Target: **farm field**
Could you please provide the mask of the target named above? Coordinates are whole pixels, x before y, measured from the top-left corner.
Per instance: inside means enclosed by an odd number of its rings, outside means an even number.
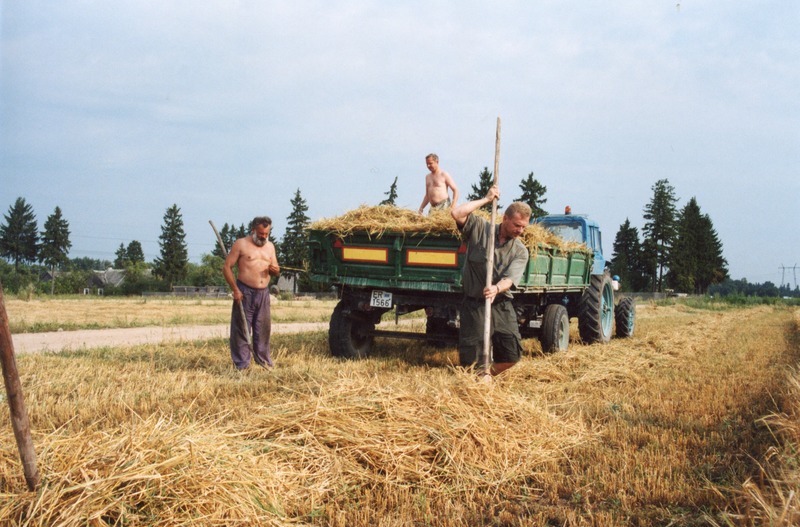
[[[412,342],[377,339],[375,356],[362,361],[339,361],[329,356],[326,331],[274,337],[275,370],[233,371],[224,338],[171,345],[146,345],[18,356],[18,362],[43,481],[38,493],[26,489],[10,423],[0,428],[0,525],[287,525],[363,526],[590,525],[797,525],[800,521],[797,448],[800,443],[800,383],[796,369],[800,352],[800,309],[787,307],[701,308],[679,304],[638,306],[636,336],[604,345],[580,345],[575,327],[569,351],[542,356],[537,340],[526,340],[524,360],[490,385],[478,384],[470,373],[453,367],[457,350],[431,348]],[[300,308],[297,316],[328,317],[333,305]],[[6,298],[9,319],[39,320]],[[162,320],[192,320],[193,316],[165,311]],[[221,299],[220,322],[228,321],[230,302]],[[135,306],[125,320],[137,319]],[[173,312],[189,308],[173,304]]]
[[[11,297],[4,298],[12,334],[21,333],[66,330],[139,327],[227,324],[231,321],[231,298],[132,297],[122,297],[90,298],[78,296],[65,298],[37,298],[29,301]],[[272,310],[273,322],[319,322],[328,321],[336,300],[318,300],[310,298],[294,300],[279,300],[273,303]]]

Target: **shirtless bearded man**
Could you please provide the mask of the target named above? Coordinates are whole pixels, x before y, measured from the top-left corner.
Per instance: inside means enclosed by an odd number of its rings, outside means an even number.
[[[231,318],[230,339],[231,358],[237,369],[245,369],[250,366],[251,354],[246,333],[246,327],[252,328],[252,336],[254,360],[261,366],[270,368],[274,365],[271,358],[270,343],[271,322],[270,313],[270,298],[268,288],[271,276],[278,276],[280,272],[274,245],[268,238],[271,228],[271,220],[268,216],[255,217],[251,224],[251,235],[235,241],[223,265],[223,274],[233,293],[234,300]],[[247,324],[243,323],[241,312],[237,305],[238,301],[242,303]],[[238,280],[234,275],[233,266],[238,266]]]

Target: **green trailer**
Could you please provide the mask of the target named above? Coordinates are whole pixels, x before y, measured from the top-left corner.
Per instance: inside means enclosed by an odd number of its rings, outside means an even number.
[[[371,352],[375,337],[424,339],[433,344],[447,345],[457,343],[459,322],[459,306],[463,298],[461,279],[466,250],[460,237],[449,233],[385,232],[378,236],[356,231],[345,234],[312,228],[309,232],[310,277],[312,281],[330,285],[336,289],[340,299],[331,317],[328,342],[333,355],[348,358],[365,357]],[[513,300],[523,338],[539,337],[544,351],[566,350],[569,344],[569,318],[578,318],[581,338],[587,342],[604,342],[610,339],[615,317],[619,336],[632,336],[635,310],[632,301],[620,302],[615,311],[612,279],[604,272],[599,230],[595,223],[582,216],[571,215],[559,221],[554,216],[545,227],[585,244],[568,249],[542,244],[529,248],[530,258]],[[426,333],[379,329],[382,315],[391,310],[398,316],[420,310],[426,311]]]

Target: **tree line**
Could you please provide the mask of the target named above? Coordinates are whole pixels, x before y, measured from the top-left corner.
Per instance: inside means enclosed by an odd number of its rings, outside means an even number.
[[[105,293],[137,294],[144,290],[169,291],[174,285],[207,286],[225,286],[222,271],[223,255],[214,238],[215,249],[202,256],[200,265],[189,262],[182,215],[176,203],[165,211],[159,239],[160,254],[150,263],[146,263],[141,244],[136,240],[120,244],[113,262],[83,258],[71,259],[67,256],[71,247],[69,225],[58,206],[45,222],[43,231],[39,232],[33,208],[21,196],[9,209],[0,228],[0,254],[6,261],[0,261],[0,281],[11,291],[33,286],[45,293],[42,275],[47,272],[49,292],[79,293],[81,280],[89,271],[112,267],[126,270],[125,286]],[[712,285],[725,283],[729,278],[721,242],[708,215],[703,213],[694,197],[679,211],[674,188],[664,179],[654,183],[652,199],[643,207],[644,224],[640,233],[627,217],[619,229],[613,242],[613,254],[607,263],[610,273],[619,275],[624,291],[663,291],[669,289],[687,293],[706,294]],[[307,265],[307,228],[310,223],[307,203],[298,187],[291,200],[291,212],[286,219],[287,228],[281,240],[270,239],[275,244],[284,277],[292,279],[297,290],[309,291],[315,288],[303,271]],[[544,207],[547,188],[530,172],[519,184],[520,193],[517,199],[530,205],[536,218],[548,214]],[[250,225],[225,222],[219,233],[227,249],[237,239],[250,233]],[[484,167],[466,200],[482,198],[493,184],[493,173]],[[396,206],[397,182],[395,178],[380,205]]]
[[[702,213],[696,198],[692,197],[684,207],[678,210],[675,190],[666,178],[658,181],[652,186],[653,196],[643,209],[644,222],[641,239],[638,229],[632,226],[628,217],[619,229],[613,244],[613,253],[610,264],[611,273],[620,276],[623,290],[663,292],[668,289],[689,294],[706,294],[711,285],[720,283],[728,279],[727,262],[723,255],[722,243],[709,216]]]
[[[222,250],[214,239],[214,251],[202,255],[200,265],[189,262],[183,218],[179,207],[175,203],[165,211],[159,239],[159,255],[150,262],[146,262],[141,243],[132,239],[128,244],[120,243],[113,261],[85,257],[69,258],[71,246],[69,223],[58,206],[45,222],[43,231],[39,231],[36,216],[31,205],[19,196],[4,216],[0,229],[0,283],[8,292],[33,291],[54,294],[78,294],[92,282],[91,277],[97,273],[111,268],[125,271],[123,285],[104,284],[104,294],[140,294],[145,291],[170,291],[175,285],[202,286],[227,286],[221,271],[224,258]],[[293,208],[284,240],[280,243],[270,236],[279,253],[292,262],[300,262],[295,269],[287,269],[284,275],[298,277],[305,258],[305,244],[303,232],[310,220],[306,213],[308,208],[298,189],[292,201]],[[225,223],[219,232],[227,251],[235,240],[248,234],[249,226]]]
[[[702,213],[695,196],[680,210],[677,209],[677,199],[674,188],[666,178],[656,182],[652,187],[653,195],[649,203],[644,206],[642,236],[627,218],[619,228],[613,244],[613,253],[607,263],[610,273],[619,277],[624,291],[645,291],[662,292],[668,289],[693,294],[706,294],[711,286],[728,280],[727,262],[723,255],[723,246],[709,216]],[[523,194],[516,200],[530,204],[535,218],[549,214],[540,206],[546,202],[546,187],[536,180],[532,171],[519,185]],[[473,185],[468,200],[484,197],[493,183],[493,174],[485,166],[477,184]],[[490,211],[491,206],[487,205],[485,210]]]

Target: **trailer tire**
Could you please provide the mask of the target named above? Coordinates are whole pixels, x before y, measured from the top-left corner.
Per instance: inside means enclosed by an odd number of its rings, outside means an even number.
[[[329,346],[333,356],[350,359],[366,358],[371,352],[375,338],[369,333],[375,328],[375,324],[366,313],[351,309],[346,302],[340,301],[336,306],[331,317],[329,329]]]
[[[458,341],[458,330],[449,326],[447,317],[428,316],[426,322],[426,334],[428,338],[425,342],[432,347],[442,348]]]
[[[559,351],[566,351],[569,343],[569,338],[570,324],[567,310],[562,304],[551,304],[546,307],[539,336],[543,353],[553,353]]]
[[[629,297],[624,297],[619,302],[615,309],[616,335],[617,337],[622,338],[632,337],[635,329],[635,303],[633,298]]]
[[[578,311],[579,331],[581,339],[588,344],[599,342],[608,342],[611,338],[614,320],[614,312],[613,291],[611,277],[605,272],[603,275],[592,275],[590,285],[584,292],[581,298]]]

